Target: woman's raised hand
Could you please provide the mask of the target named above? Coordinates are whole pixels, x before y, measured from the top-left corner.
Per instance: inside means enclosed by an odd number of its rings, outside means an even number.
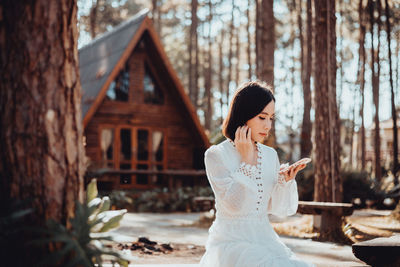
[[[285,167],[287,166],[282,166],[280,169],[279,173],[282,175],[284,175],[286,182],[287,182],[295,178],[298,172],[306,167],[306,164],[298,164],[300,165]]]
[[[237,149],[241,156],[242,161],[249,164],[253,164],[253,161],[255,149],[253,143],[251,139],[251,128],[250,128],[246,125],[244,126],[238,127],[235,133],[235,139],[234,141],[236,149]]]

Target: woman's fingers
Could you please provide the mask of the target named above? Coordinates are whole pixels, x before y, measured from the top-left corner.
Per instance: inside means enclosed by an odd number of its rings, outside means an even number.
[[[246,140],[246,135],[248,127],[246,125],[241,127],[240,136],[240,140],[243,142],[247,141]]]
[[[301,164],[295,167],[290,169],[289,174],[289,176],[291,179],[295,177],[299,171],[305,168],[306,166],[306,164]]]
[[[291,168],[288,173],[289,177],[292,178],[294,169],[292,168]]]
[[[297,168],[295,169],[296,171],[296,173],[301,170],[305,168],[306,166],[306,164],[301,164],[295,167]]]
[[[238,127],[235,132],[235,141],[239,139],[240,131],[240,127]]]
[[[248,131],[249,129],[247,125],[245,125],[244,128],[243,137],[243,141],[247,141],[247,137]]]
[[[243,134],[243,127],[241,126],[239,126],[236,131],[235,134],[235,141],[239,142],[241,141],[243,137],[242,138]]]
[[[301,170],[305,168],[306,168],[306,164],[302,164],[300,165],[299,166],[299,170]]]
[[[241,141],[242,137],[243,127],[241,126],[237,129],[239,129],[238,138],[239,136],[238,141]]]
[[[247,163],[251,163],[253,159],[253,148],[251,144],[251,132],[250,128],[246,125],[240,127],[238,127],[235,133],[235,141],[234,141],[236,148],[240,154],[243,161]]]

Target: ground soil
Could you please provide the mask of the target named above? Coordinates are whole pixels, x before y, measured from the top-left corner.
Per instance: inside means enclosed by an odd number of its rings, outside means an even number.
[[[353,243],[368,240],[379,237],[388,237],[396,233],[400,233],[400,222],[392,217],[389,211],[364,210],[360,211],[355,211],[353,215],[345,218],[343,225],[343,231],[345,234]],[[285,222],[271,223],[278,234],[283,235],[304,238],[309,238],[318,239],[319,232],[313,228],[313,219],[312,215],[304,215],[296,219]]]
[[[364,211],[355,211],[353,215],[345,218],[343,226],[343,231],[353,242],[357,242],[372,239],[378,237],[386,237],[390,236],[394,233],[400,233],[400,222],[394,219],[390,215],[390,211],[362,210]],[[138,264],[181,264],[199,262],[205,251],[204,246],[198,246],[191,244],[170,243],[173,249],[172,251],[157,252],[146,249],[141,249],[131,250],[132,242],[130,243],[123,243],[115,244],[115,247],[121,250],[128,249],[132,251],[132,255],[135,259],[133,263]],[[296,237],[308,239],[318,239],[318,232],[313,229],[313,219],[312,215],[298,215],[284,221],[271,221],[272,226],[279,235]],[[199,220],[190,225],[190,227],[196,226],[202,228],[208,228],[211,224],[213,220],[211,216],[202,216]]]
[[[168,244],[172,247],[172,251],[165,251],[159,252],[151,251],[147,249],[141,250],[142,249],[132,250],[130,248],[133,243],[118,243],[115,247],[121,250],[127,249],[131,250],[131,254],[134,259],[132,263],[137,264],[192,264],[195,262],[199,262],[201,258],[205,251],[204,246],[198,246],[190,244],[182,244],[172,243]]]

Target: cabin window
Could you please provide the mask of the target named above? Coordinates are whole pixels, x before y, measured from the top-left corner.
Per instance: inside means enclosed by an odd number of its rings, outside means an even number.
[[[131,129],[121,129],[120,132],[120,143],[121,141],[120,150],[120,159],[125,160],[131,160],[131,153],[132,149],[131,140]]]
[[[148,67],[146,65],[145,69],[145,73],[143,81],[144,95],[144,102],[148,104],[156,104],[160,105],[164,103],[164,97],[161,89],[157,84]]]
[[[153,170],[157,170],[159,171],[165,169],[163,168],[164,154],[164,133],[161,131],[153,131],[152,134],[152,168]],[[159,174],[152,176],[152,182],[158,185],[162,185],[163,183],[163,176]]]
[[[115,128],[107,127],[101,128],[101,150],[102,160],[106,162],[108,167],[123,170],[137,169],[138,170],[164,170],[166,165],[165,156],[165,134],[163,130],[147,128],[142,128],[126,126],[116,126]],[[134,185],[145,188],[152,185],[163,185],[163,175],[159,174],[138,174],[134,175],[128,174],[119,174],[119,183],[122,185]]]
[[[156,162],[161,162],[163,159],[163,152],[164,154],[163,147],[163,133],[160,131],[153,131],[152,138],[152,152],[153,158],[152,160]]]
[[[108,99],[110,100],[127,102],[129,97],[129,89],[130,81],[129,68],[127,64],[125,66],[120,72],[117,76],[114,81],[112,81],[108,89],[106,94]]]
[[[138,130],[137,138],[138,150],[138,160],[148,160],[148,153],[149,149],[148,144],[148,131],[146,130]]]
[[[141,163],[137,165],[137,169],[164,170],[163,162],[164,156],[164,135],[162,131],[153,130],[153,131],[144,130],[140,129],[142,130],[138,130],[138,160]],[[162,184],[162,175],[158,174],[151,175],[143,174],[138,175],[136,180],[137,184],[148,184],[150,178],[152,184]],[[151,136],[151,147],[149,141],[149,136]],[[152,157],[149,160],[149,150]]]
[[[101,157],[103,164],[109,167],[113,167],[114,159],[114,129],[112,128],[105,128],[101,130],[101,133],[100,137],[101,139],[100,143],[101,153]]]

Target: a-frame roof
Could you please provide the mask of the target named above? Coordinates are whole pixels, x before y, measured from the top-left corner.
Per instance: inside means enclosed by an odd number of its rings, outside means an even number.
[[[116,66],[124,66],[124,64],[140,40],[143,34],[147,32],[163,62],[169,75],[173,81],[174,85],[170,88],[176,91],[186,112],[187,112],[194,127],[198,132],[203,142],[207,148],[210,144],[197,116],[194,108],[189,98],[185,92],[182,84],[168,59],[150,19],[147,15],[148,11],[142,11],[130,19],[111,30],[95,39],[90,43],[79,50],[80,77],[82,88],[82,113],[84,128],[86,126],[102,102],[106,94],[108,87],[121,70]]]
[[[87,116],[90,109],[98,109],[93,105],[103,87],[113,72],[119,72],[117,71],[113,71],[115,67],[128,47],[129,44],[139,29],[146,17],[147,13],[140,13],[108,32],[100,36],[79,50],[79,59],[80,77],[83,95],[82,102],[82,111],[83,119],[87,122],[89,118]]]

